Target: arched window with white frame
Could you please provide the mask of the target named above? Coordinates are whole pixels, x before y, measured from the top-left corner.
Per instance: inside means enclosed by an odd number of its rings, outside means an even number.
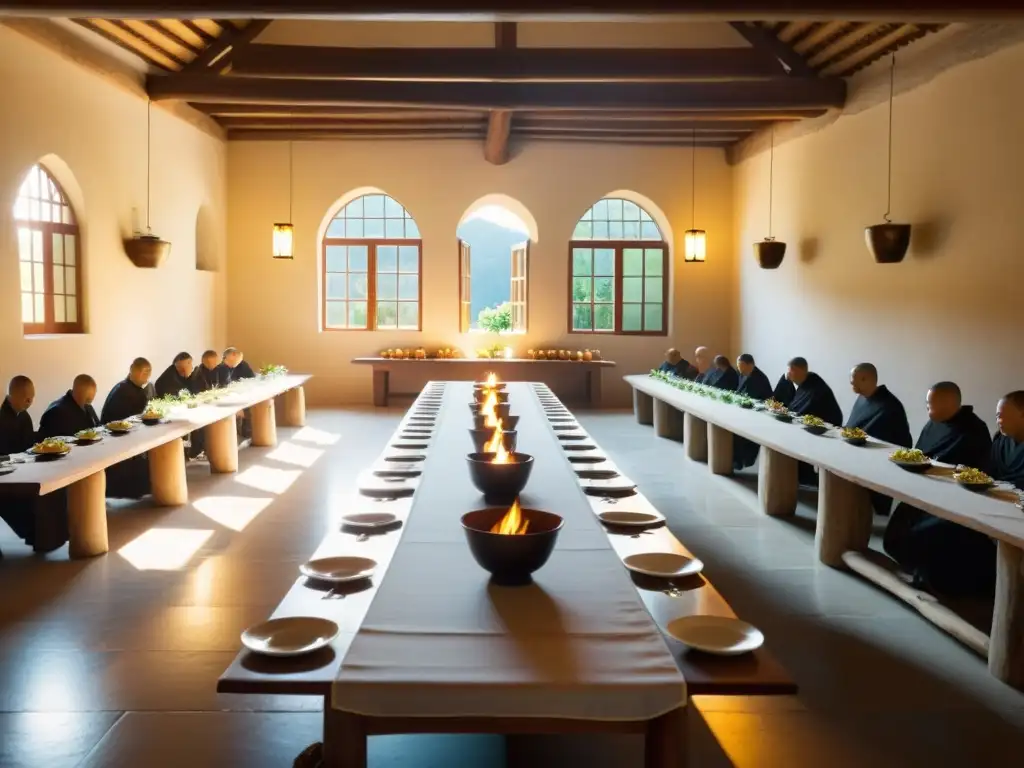
[[[82,270],[79,226],[70,202],[60,185],[42,165],[36,164],[28,172],[19,190],[14,207],[14,218],[17,235],[20,279],[21,317],[25,335],[82,333],[84,329],[82,299]]]

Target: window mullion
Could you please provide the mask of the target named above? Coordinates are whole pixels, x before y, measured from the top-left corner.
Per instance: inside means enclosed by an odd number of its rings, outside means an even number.
[[[367,277],[367,330],[377,330],[376,293],[376,279],[377,243],[371,243],[368,248],[367,265],[368,272]]]
[[[614,271],[615,269],[614,282],[615,289],[614,300],[614,322],[613,333],[621,333],[622,323],[622,305],[623,301],[622,286],[623,260],[623,247],[620,245],[615,247]]]
[[[53,274],[53,254],[52,247],[53,233],[48,225],[44,224],[40,227],[42,232],[44,284],[44,313],[45,325],[48,332],[56,332],[56,325],[54,304],[55,300]]]

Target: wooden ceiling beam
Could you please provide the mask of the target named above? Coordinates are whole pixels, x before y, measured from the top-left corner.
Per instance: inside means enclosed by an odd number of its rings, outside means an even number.
[[[832,63],[828,64],[820,73],[824,76],[843,75],[848,73],[905,40],[921,34],[921,30],[918,26],[910,24],[904,24],[869,44]]]
[[[529,130],[541,132],[554,131],[578,131],[586,133],[645,132],[679,133],[703,135],[748,133],[764,127],[762,123],[752,122],[700,122],[644,120],[625,121],[588,120],[570,121],[550,121],[534,118],[517,118],[514,130]]]
[[[814,22],[810,20],[803,20],[784,24],[782,28],[778,30],[776,35],[779,40],[786,43],[791,43],[797,38],[813,26]]]
[[[204,51],[185,67],[185,72],[201,72],[214,68],[220,70],[222,66],[227,64],[226,57],[237,53],[241,50],[270,25],[271,20],[256,19],[240,30],[228,21],[218,21],[223,31]]]
[[[252,130],[245,129],[229,131],[227,137],[229,141],[326,141],[349,140],[386,140],[391,139],[414,140],[446,140],[450,139],[479,140],[485,136],[484,129],[463,130],[451,129],[436,131],[412,128],[406,130],[397,129],[362,132],[347,130],[341,131],[313,131],[300,129],[287,131],[279,131],[258,129]]]
[[[327,119],[372,120],[392,120],[396,121],[430,119],[439,119],[482,120],[487,116],[484,111],[454,110],[406,109],[396,108],[387,109],[350,107],[330,107],[303,105],[256,105],[234,104],[207,104],[199,103],[194,106],[206,114],[220,118],[262,118],[271,121],[276,121],[316,117]]]
[[[650,120],[687,122],[698,125],[706,123],[729,122],[750,122],[763,127],[765,122],[794,121],[819,117],[826,113],[827,109],[817,109],[795,110],[791,109],[775,111],[719,110],[712,112],[664,111],[653,110],[618,112],[608,110],[602,111],[573,110],[555,111],[539,111],[535,110],[520,112],[525,119],[542,119],[546,121],[567,121],[592,120],[623,121]]]
[[[256,44],[237,52],[232,56],[231,71],[232,76],[340,80],[368,80],[558,82],[596,81],[672,81],[763,78],[778,76],[782,70],[772,56],[753,48],[655,49],[589,49],[457,48],[441,49],[419,48],[351,48]]]
[[[806,76],[813,74],[803,57],[796,53],[788,44],[783,42],[770,30],[744,22],[732,22],[731,26],[750,43],[753,49],[771,57],[781,63],[791,75]]]
[[[482,132],[487,125],[487,119],[473,116],[455,120],[447,119],[359,120],[332,118],[314,118],[278,119],[235,117],[220,118],[218,122],[227,130],[251,129],[278,130],[343,130],[351,128],[373,130],[405,129],[410,127],[436,129],[449,129],[476,128]]]
[[[190,52],[194,55],[198,55],[202,50],[202,46],[198,46],[182,37],[173,30],[160,23],[159,21],[149,20],[142,22],[148,27],[156,33],[166,37],[178,46]]]
[[[757,0],[691,0],[666,4],[663,0],[634,0],[628,4],[618,0],[589,0],[585,5],[576,0],[399,0],[0,0],[0,16],[135,18],[184,18],[211,17],[241,18],[372,19],[384,20],[398,18],[471,21],[608,19],[613,20],[663,18],[711,21],[740,21],[750,19],[776,21],[841,19],[852,21],[905,22],[1007,21],[1024,19],[1024,4],[1002,0],[977,0],[968,4],[958,0]]]
[[[166,55],[161,51],[148,43],[136,42],[137,38],[111,22],[103,19],[85,19],[73,18],[72,22],[96,34],[124,50],[128,51],[138,57],[151,66],[166,71],[174,71],[181,65],[176,60]]]
[[[512,121],[512,113],[508,110],[494,110],[489,114],[484,149],[484,156],[486,161],[494,165],[503,165],[509,161],[508,143]]]
[[[689,136],[683,137],[651,136],[613,136],[570,134],[560,135],[524,133],[515,133],[511,139],[528,139],[532,142],[551,141],[585,144],[589,143],[600,144],[637,145],[656,147],[715,148],[724,148],[734,144],[741,139],[697,139],[695,143]]]
[[[822,24],[798,40],[793,43],[793,49],[802,56],[807,54],[816,47],[837,36],[849,23],[843,20],[834,20]]]
[[[415,106],[456,109],[606,109],[621,110],[648,109],[683,109],[688,111],[739,110],[772,110],[839,107],[845,103],[846,83],[840,79],[786,77],[757,81],[670,83],[647,84],[643,83],[435,83],[348,81],[265,80],[184,73],[172,76],[150,76],[147,80],[147,90],[154,100],[174,99],[193,102],[272,104],[308,104],[364,106]]]
[[[867,37],[877,31],[882,26],[875,23],[860,23],[812,56],[808,60],[808,64],[813,68],[818,68],[858,45]]]

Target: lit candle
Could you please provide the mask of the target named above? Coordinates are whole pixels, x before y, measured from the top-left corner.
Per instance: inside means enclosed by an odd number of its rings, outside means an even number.
[[[511,507],[501,519],[490,530],[491,533],[506,535],[521,535],[526,533],[530,522],[523,516],[517,498]]]

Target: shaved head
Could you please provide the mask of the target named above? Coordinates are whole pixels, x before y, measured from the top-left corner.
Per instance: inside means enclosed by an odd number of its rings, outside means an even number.
[[[97,388],[96,384],[93,378],[86,374],[80,374],[73,380],[72,397],[79,406],[83,408],[92,403],[95,397]]]
[[[699,372],[702,373],[706,372],[711,365],[712,357],[709,350],[706,346],[700,346],[695,349],[694,355],[695,357],[695,364]]]
[[[678,364],[681,361],[682,357],[681,353],[675,348],[671,348],[667,350],[665,356],[665,360],[671,364],[674,365]]]
[[[223,357],[223,361],[228,367],[233,368],[237,366],[243,359],[243,355],[241,351],[234,347],[229,347],[224,350]]]
[[[962,402],[962,394],[958,385],[950,381],[943,381],[935,384],[928,390],[926,401],[929,418],[936,422],[944,422],[950,420],[959,412]]]
[[[149,381],[152,371],[152,364],[145,358],[139,357],[134,359],[131,365],[128,379],[140,388],[144,388]]]
[[[1017,390],[1007,394],[997,403],[997,422],[1000,432],[1018,442],[1024,442],[1024,390]]]
[[[10,380],[8,387],[7,399],[11,406],[16,412],[20,413],[26,410],[31,406],[35,396],[35,390],[33,382],[27,376],[17,375]]]
[[[743,353],[737,359],[737,368],[742,375],[749,376],[752,372],[755,366],[755,362],[753,356],[747,353]]]
[[[878,373],[876,367],[870,363],[865,362],[857,364],[852,370],[850,376],[851,389],[857,394],[866,397],[870,397],[874,394],[878,387]]]
[[[790,359],[787,365],[787,379],[797,386],[802,385],[806,379],[809,372],[809,366],[806,359],[798,356]]]
[[[725,370],[730,367],[729,359],[722,355],[717,355],[714,359],[714,364],[718,369]]]

